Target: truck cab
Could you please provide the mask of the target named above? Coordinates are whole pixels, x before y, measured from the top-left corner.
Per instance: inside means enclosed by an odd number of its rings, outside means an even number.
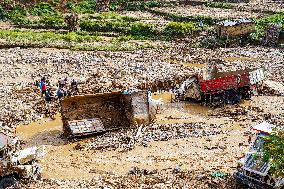
[[[264,161],[262,155],[263,154],[262,149],[264,142],[264,138],[272,132],[275,126],[266,122],[260,124],[253,127],[253,130],[257,132],[254,137],[256,139],[252,143],[249,151],[244,157],[239,160],[237,170],[234,174],[235,179],[236,178],[237,182],[250,188],[261,189],[271,188],[280,189],[284,189],[284,178],[279,178],[273,175],[270,171],[270,166],[269,162]]]

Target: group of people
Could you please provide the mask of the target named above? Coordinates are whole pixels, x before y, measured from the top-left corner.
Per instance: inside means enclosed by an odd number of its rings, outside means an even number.
[[[76,80],[74,78],[71,83],[71,87],[70,87],[68,92],[67,90],[67,82],[68,82],[67,78],[62,79],[60,78],[59,78],[57,86],[58,86],[58,89],[55,97],[50,87],[50,84],[48,80],[44,77],[42,77],[40,81],[41,82],[36,81],[36,86],[39,86],[41,93],[41,95],[45,97],[45,101],[47,102],[51,102],[57,95],[58,100],[59,99],[66,97],[67,95],[71,96],[77,94],[78,90],[78,84]]]

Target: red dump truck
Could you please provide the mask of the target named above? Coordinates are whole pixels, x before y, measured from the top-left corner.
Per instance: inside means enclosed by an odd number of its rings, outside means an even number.
[[[198,76],[194,76],[188,79],[182,83],[180,87],[176,92],[177,98],[181,100],[193,99],[198,101],[202,101],[208,103],[226,103],[233,104],[238,102],[242,99],[246,99],[250,98],[253,93],[257,90],[257,85],[264,80],[264,69],[260,68],[261,69],[248,69],[235,71],[225,72],[212,72],[209,78],[205,78]]]

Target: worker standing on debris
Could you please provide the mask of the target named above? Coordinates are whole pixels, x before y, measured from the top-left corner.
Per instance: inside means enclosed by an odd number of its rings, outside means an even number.
[[[50,103],[54,98],[54,96],[50,88],[46,91],[45,98],[46,102]]]
[[[41,80],[41,83],[40,81],[39,85],[41,92],[41,94],[42,96],[46,94],[47,86],[45,81],[45,77],[44,76]]]
[[[74,78],[71,83],[71,94],[77,93],[79,89],[78,88],[78,83]]]
[[[53,118],[54,114],[52,112],[52,101],[54,98],[54,96],[50,88],[47,89],[49,90],[47,90],[45,95],[46,107],[46,115],[50,115],[51,118]]]
[[[59,87],[57,91],[57,95],[59,99],[63,98],[63,97],[67,96],[67,92],[65,88],[63,87]]]
[[[67,78],[63,79],[59,78],[58,85],[60,88],[65,87],[67,82]]]

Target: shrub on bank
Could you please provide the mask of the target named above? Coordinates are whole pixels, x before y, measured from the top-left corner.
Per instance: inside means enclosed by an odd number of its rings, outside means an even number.
[[[176,35],[183,36],[189,34],[193,33],[192,32],[197,30],[197,29],[194,23],[192,22],[171,22],[167,24],[165,29],[165,33],[169,35]]]
[[[97,20],[94,21],[89,19],[83,19],[85,20],[81,20],[80,23],[81,30],[87,31],[91,31],[108,32],[127,32],[129,29],[129,23],[127,22],[117,20],[113,21],[101,20],[103,21]]]
[[[145,1],[147,2],[141,1],[130,1],[132,2],[127,2],[126,5],[126,10],[130,11],[134,11],[143,10],[147,8],[160,7],[161,5],[161,3],[157,1]]]
[[[54,15],[58,14],[54,7],[48,3],[42,2],[38,4],[31,8],[29,12],[33,15],[36,16]]]
[[[269,23],[282,24],[282,31],[284,31],[284,13],[282,12],[280,13],[279,13],[269,16],[259,19],[257,19],[255,20],[256,24],[256,32],[251,34],[250,37],[252,41],[256,41],[258,42],[263,38],[265,34],[265,30],[267,26]]]
[[[62,29],[67,27],[62,16],[56,15],[58,16],[45,16],[40,19],[37,24],[40,27],[45,28],[58,29]]]
[[[154,26],[150,24],[142,23],[137,22],[137,23],[132,24],[131,29],[131,34],[134,35],[148,36],[152,35],[156,33]]]
[[[4,8],[0,5],[0,20],[5,20],[7,15],[6,16],[6,12]]]
[[[95,13],[96,7],[96,1],[94,0],[84,0],[77,3],[72,2],[74,1],[68,1],[65,6],[65,8],[73,12],[86,14],[87,13],[91,14]]]

